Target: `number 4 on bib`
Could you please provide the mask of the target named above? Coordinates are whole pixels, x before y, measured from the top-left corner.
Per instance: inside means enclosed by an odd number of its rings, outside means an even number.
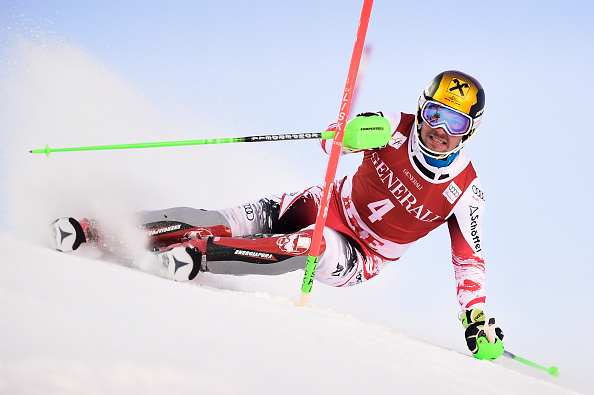
[[[372,214],[368,218],[372,223],[378,221],[382,220],[383,216],[387,213],[393,208],[395,207],[393,203],[388,199],[385,199],[368,204],[368,208],[369,208]]]

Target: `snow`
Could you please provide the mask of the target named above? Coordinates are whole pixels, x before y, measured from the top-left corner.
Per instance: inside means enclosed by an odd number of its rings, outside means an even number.
[[[113,393],[215,393],[228,394],[275,393],[292,394],[305,393],[460,393],[469,391],[483,393],[563,394],[576,392],[544,380],[546,372],[539,379],[516,371],[515,361],[486,362],[428,343],[377,324],[370,324],[348,315],[317,306],[297,307],[297,301],[301,272],[283,276],[280,281],[292,285],[281,292],[249,292],[213,288],[214,276],[202,275],[194,282],[178,283],[166,280],[123,266],[85,257],[81,253],[63,254],[21,242],[2,232],[0,241],[3,258],[0,267],[0,305],[3,309],[0,330],[0,393],[92,394]]]
[[[28,34],[4,37],[0,79],[0,208],[0,393],[19,393],[319,393],[554,393],[591,392],[593,378],[589,373],[589,359],[594,349],[586,330],[592,326],[591,251],[586,248],[592,231],[577,225],[592,223],[590,207],[579,207],[579,220],[557,205],[558,195],[547,190],[549,183],[539,179],[509,179],[500,175],[534,164],[534,153],[510,153],[508,167],[502,168],[492,144],[500,144],[494,132],[505,128],[506,117],[492,115],[468,147],[491,199],[485,223],[489,294],[487,314],[494,314],[506,334],[505,345],[511,352],[547,366],[558,365],[562,375],[557,378],[503,357],[493,363],[475,360],[466,350],[454,291],[447,230],[440,228],[411,248],[402,260],[386,268],[379,277],[351,289],[336,289],[315,283],[309,308],[296,307],[302,272],[275,277],[233,277],[202,274],[191,283],[175,283],[99,259],[89,250],[63,255],[46,248],[47,223],[62,216],[99,218],[133,245],[137,236],[129,221],[135,211],[183,205],[215,209],[274,193],[294,191],[320,182],[327,162],[314,141],[141,150],[30,155],[30,149],[127,143],[314,131],[333,121],[345,77],[337,70],[349,61],[326,52],[328,45],[316,45],[290,56],[273,56],[286,63],[273,68],[256,61],[247,78],[223,57],[212,55],[200,62],[192,62],[189,74],[179,73],[189,87],[185,94],[173,89],[167,76],[177,75],[177,59],[148,48],[147,62],[130,54],[128,67],[99,60],[96,55],[49,33],[34,29]],[[419,90],[436,69],[393,69],[398,61],[377,61],[360,99],[373,96],[364,109],[405,109],[403,102],[414,107]],[[520,106],[507,92],[510,81],[537,84],[538,76],[526,82],[523,70],[499,77],[500,63],[486,67],[467,66],[490,78],[489,111],[494,115]],[[539,173],[555,181],[558,191],[569,191],[574,179],[558,175],[588,168],[586,144],[559,153],[559,162],[572,163],[571,169],[540,161]],[[522,182],[522,192],[554,201],[552,207],[516,201],[514,182]],[[561,128],[553,124],[542,130],[523,130],[518,135],[534,141]],[[222,51],[237,54],[237,46],[208,38]],[[343,171],[356,167],[360,157],[340,158]],[[139,67],[164,58],[166,71]],[[145,25],[131,47],[148,42]],[[548,88],[531,96],[537,109]],[[350,35],[338,53],[352,49]],[[179,100],[149,102],[162,95]],[[571,101],[571,106],[587,106],[588,100]],[[312,36],[332,35],[336,29],[327,29]],[[175,52],[202,54],[202,49]],[[224,77],[207,73],[219,68]],[[127,35],[116,34],[114,44]],[[274,84],[267,83],[274,68]],[[394,28],[392,23],[372,25]],[[529,233],[523,224],[535,225]],[[380,36],[395,37],[391,30]],[[385,42],[383,52],[393,52]],[[561,231],[551,233],[551,223]],[[124,77],[115,71],[130,70]]]

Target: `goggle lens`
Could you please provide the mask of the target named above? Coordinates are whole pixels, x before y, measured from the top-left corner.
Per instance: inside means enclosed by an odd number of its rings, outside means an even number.
[[[455,111],[439,104],[434,102],[427,102],[424,106],[422,112],[422,117],[432,128],[443,127],[447,133],[453,136],[461,136],[467,134],[469,131],[471,121],[469,117]]]

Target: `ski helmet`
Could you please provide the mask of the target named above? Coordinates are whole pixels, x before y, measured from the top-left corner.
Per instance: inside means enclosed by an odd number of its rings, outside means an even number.
[[[417,113],[417,135],[415,140],[423,153],[434,158],[445,159],[458,152],[467,142],[481,122],[484,109],[485,99],[484,91],[480,83],[474,78],[462,72],[452,70],[443,72],[436,76],[422,93],[419,99]],[[452,150],[447,152],[439,152],[433,151],[426,147],[421,139],[421,125],[424,120],[433,127],[443,127],[449,135],[462,136],[460,144]]]

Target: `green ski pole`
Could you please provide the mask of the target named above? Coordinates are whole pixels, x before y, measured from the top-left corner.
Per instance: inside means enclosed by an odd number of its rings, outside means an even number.
[[[94,150],[108,150],[123,149],[146,148],[181,146],[196,145],[221,144],[231,143],[248,142],[285,141],[293,140],[316,139],[331,139],[335,136],[333,131],[318,133],[305,133],[285,134],[250,136],[243,137],[210,139],[174,141],[164,142],[143,143],[123,144],[77,147],[65,148],[50,148],[48,144],[44,148],[31,150],[30,153],[39,154],[44,154],[49,157],[50,153],[55,152],[89,151]]]
[[[555,377],[558,377],[560,373],[558,367],[554,366],[548,368],[535,363],[525,359],[517,356],[510,352],[506,351],[505,350],[503,355],[509,358],[538,369],[546,371],[551,375]]]

